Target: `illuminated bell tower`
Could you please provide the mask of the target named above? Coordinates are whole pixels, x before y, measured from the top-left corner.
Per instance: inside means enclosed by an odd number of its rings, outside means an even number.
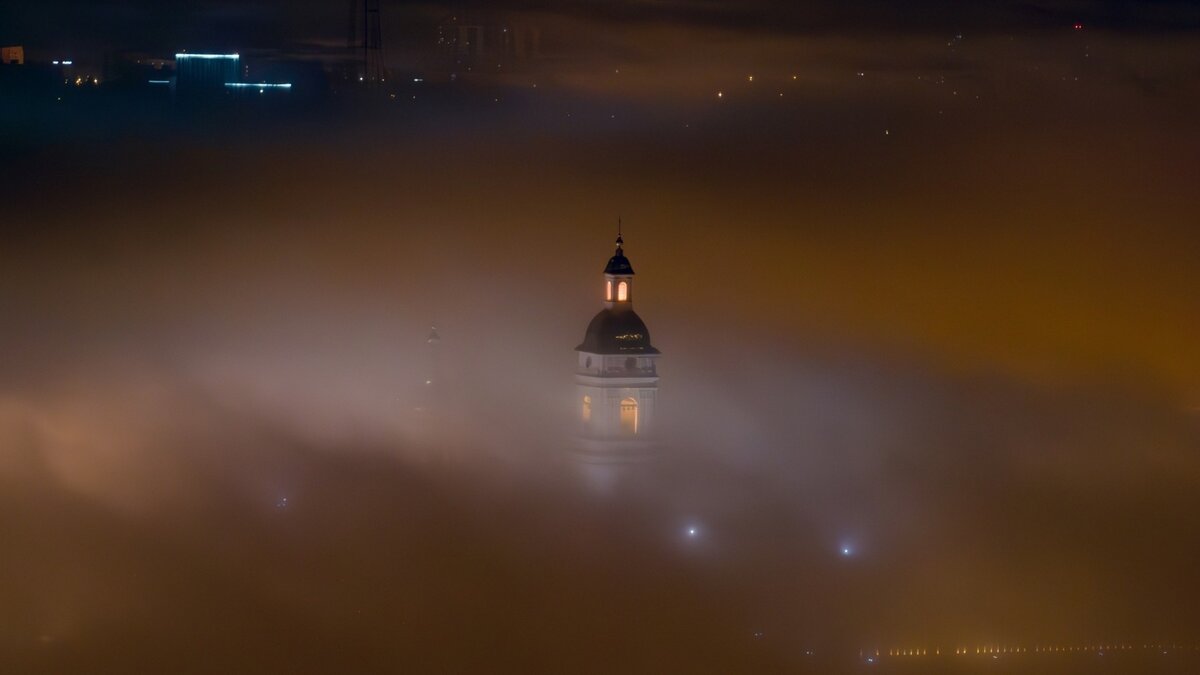
[[[616,242],[616,250],[604,269],[603,308],[588,325],[584,340],[576,349],[578,356],[576,383],[582,453],[593,459],[618,461],[637,458],[649,449],[654,427],[658,380],[656,364],[661,352],[652,346],[647,326],[633,310],[633,287],[634,271],[623,250],[623,240],[619,232]]]

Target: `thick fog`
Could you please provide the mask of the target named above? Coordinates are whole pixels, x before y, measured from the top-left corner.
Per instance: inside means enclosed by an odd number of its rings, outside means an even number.
[[[0,249],[0,659],[10,672],[859,672],[874,650],[1002,645],[1195,644],[1200,430],[1195,211],[1187,173],[1197,135],[1186,95],[1136,92],[1116,66],[1077,96],[1039,80],[999,92],[1000,108],[938,117],[939,104],[890,81],[880,90],[843,89],[814,74],[795,107],[776,108],[774,90],[720,103],[688,79],[687,94],[563,77],[553,94],[442,100],[420,109],[213,124],[171,117],[146,129],[52,130],[40,124],[6,147],[14,173],[2,189],[6,235]],[[620,468],[583,464],[571,454],[578,412],[573,350],[601,303],[602,275],[619,217],[637,280],[636,306],[660,349],[659,460]],[[1085,670],[1090,661],[1000,663],[1011,672]],[[823,53],[836,72],[848,47],[829,41]],[[425,340],[432,324],[442,337],[435,358]],[[1093,142],[1120,119],[1125,134]]]

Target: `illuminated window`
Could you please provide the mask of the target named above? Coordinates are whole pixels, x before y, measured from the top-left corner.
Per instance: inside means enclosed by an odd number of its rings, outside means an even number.
[[[582,404],[582,421],[589,424],[591,416],[591,401],[590,396],[584,396]]]
[[[612,298],[612,281],[610,280],[606,282],[606,300],[611,302]]]
[[[620,426],[622,434],[632,436],[638,434],[638,405],[636,400],[632,398],[624,398],[620,404]]]
[[[621,281],[618,285],[618,295],[617,300],[623,302],[628,300],[628,285],[626,281]]]

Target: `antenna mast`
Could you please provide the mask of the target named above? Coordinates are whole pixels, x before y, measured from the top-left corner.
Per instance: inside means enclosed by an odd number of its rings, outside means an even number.
[[[388,74],[384,59],[383,35],[380,0],[353,0],[351,4],[351,14],[349,24],[350,43],[352,48],[361,49],[361,59],[359,77],[362,81],[369,83],[381,83],[386,81]],[[358,13],[360,6],[362,13]]]

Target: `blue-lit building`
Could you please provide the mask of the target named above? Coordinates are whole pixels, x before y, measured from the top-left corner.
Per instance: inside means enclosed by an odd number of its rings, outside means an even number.
[[[179,96],[194,100],[217,100],[225,98],[288,92],[293,88],[290,82],[245,81],[250,71],[243,63],[239,54],[177,53],[175,60],[175,75],[173,79],[157,77],[148,80],[149,84],[170,87]]]
[[[289,83],[279,83],[229,82],[224,85],[226,92],[232,95],[261,95],[270,92],[288,92],[293,86]]]
[[[180,95],[203,94],[220,94],[226,91],[226,83],[241,83],[241,62],[239,54],[202,54],[180,53],[176,55],[176,90]]]

